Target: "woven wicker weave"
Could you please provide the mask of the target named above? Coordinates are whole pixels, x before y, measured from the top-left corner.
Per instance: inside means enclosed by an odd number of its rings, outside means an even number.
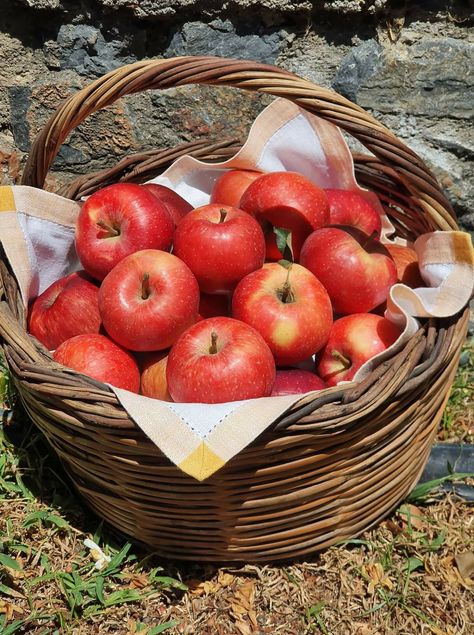
[[[449,393],[467,327],[468,311],[451,319],[427,321],[400,353],[380,366],[363,383],[325,390],[315,399],[303,399],[271,428],[204,483],[197,482],[170,463],[129,418],[107,386],[57,365],[46,351],[25,333],[25,317],[16,282],[1,262],[0,332],[6,356],[26,409],[62,459],[74,483],[92,509],[116,527],[168,557],[216,561],[254,561],[288,559],[306,554],[356,535],[385,516],[414,487],[426,461]],[[42,187],[50,165],[70,131],[93,112],[132,92],[196,83],[232,86],[285,97],[354,135],[374,156],[354,156],[358,182],[378,193],[399,235],[411,238],[433,229],[448,230],[457,228],[452,210],[432,174],[415,154],[367,113],[341,96],[277,68],[246,61],[193,57],[136,63],[109,73],[64,102],[35,141],[23,177],[24,184]],[[119,179],[143,181],[160,172],[179,156],[188,152],[206,160],[223,160],[237,151],[238,143],[232,140],[220,143],[197,142],[174,149],[148,152],[124,159],[117,167],[75,180],[66,191],[73,199]]]

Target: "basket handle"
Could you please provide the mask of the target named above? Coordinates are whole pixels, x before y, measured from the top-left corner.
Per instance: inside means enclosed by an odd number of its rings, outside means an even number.
[[[433,175],[421,159],[392,133],[363,109],[333,91],[318,86],[289,72],[273,66],[250,61],[211,57],[196,57],[191,56],[137,62],[112,71],[98,79],[64,101],[51,117],[33,143],[21,180],[21,184],[42,188],[47,174],[62,144],[73,129],[92,113],[113,103],[123,96],[150,89],[161,89],[191,84],[207,84],[233,87],[270,94],[288,99],[304,109],[334,124],[351,134],[386,165],[395,170],[414,198],[433,222],[434,227],[443,230],[457,229],[454,212]]]

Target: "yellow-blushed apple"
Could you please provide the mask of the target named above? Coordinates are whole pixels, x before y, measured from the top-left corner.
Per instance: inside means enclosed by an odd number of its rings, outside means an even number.
[[[285,264],[275,263],[267,263],[261,269],[246,276],[237,286],[232,299],[232,316],[252,326],[263,336],[274,356],[277,365],[284,366],[303,361],[322,348],[328,339],[333,320],[331,304],[328,294],[318,279],[309,271],[300,265],[286,262]]]
[[[332,386],[341,381],[350,381],[362,365],[371,358],[385,350],[397,340],[401,333],[400,328],[384,317],[368,313],[362,313],[342,317],[334,322],[327,344],[318,356],[317,371],[328,386]]]

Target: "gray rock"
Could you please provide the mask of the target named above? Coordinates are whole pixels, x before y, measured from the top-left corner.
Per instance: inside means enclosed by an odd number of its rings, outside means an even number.
[[[70,143],[66,144],[63,144],[60,149],[56,159],[56,166],[59,167],[70,166],[75,166],[87,163],[90,159],[90,156],[87,156],[80,148],[74,147]]]
[[[183,25],[182,29],[175,33],[166,52],[165,56],[186,55],[213,55],[232,58],[251,59],[267,63],[274,63],[281,49],[281,37],[277,32],[266,34],[237,34],[234,26],[230,20],[216,20],[207,24],[200,22],[190,22]]]
[[[23,151],[28,151],[30,143],[30,133],[27,115],[30,106],[31,88],[20,86],[11,86],[9,90],[10,109],[11,113],[10,124],[13,135],[15,141],[16,147]]]
[[[374,40],[369,40],[356,47],[342,62],[333,81],[332,86],[335,90],[352,101],[357,102],[360,89],[367,85],[371,85],[371,79],[383,67],[383,47]]]
[[[60,50],[60,69],[73,69],[82,75],[93,76],[100,76],[124,64],[134,61],[134,57],[129,54],[127,47],[127,40],[118,38],[107,41],[102,33],[98,28],[84,24],[65,24],[60,27],[57,38],[57,43]]]
[[[374,41],[365,42],[354,49],[342,63],[333,83],[334,88],[360,105],[384,113],[407,113],[435,117],[446,116],[452,118],[468,119],[473,118],[472,97],[474,86],[474,45],[467,41],[452,38],[436,39],[423,39],[410,46],[401,43],[396,46],[388,46],[383,49]]]

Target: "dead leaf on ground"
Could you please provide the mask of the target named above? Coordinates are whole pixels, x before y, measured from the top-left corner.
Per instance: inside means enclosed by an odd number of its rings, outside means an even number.
[[[220,585],[215,583],[211,581],[201,581],[194,579],[186,581],[187,586],[191,595],[198,596],[209,595],[217,592],[221,588]]]
[[[366,565],[362,565],[362,574],[369,582],[367,590],[368,594],[374,594],[376,586],[385,586],[389,590],[393,589],[393,583],[385,573],[381,563],[371,564],[373,563]]]
[[[123,573],[122,576],[124,580],[129,580],[129,587],[132,588],[141,589],[145,588],[150,585],[150,581],[146,573]]]
[[[433,634],[434,635],[452,635],[452,632],[448,632],[438,628],[438,627],[431,625],[428,626]]]
[[[5,614],[5,624],[12,619],[15,613],[21,615],[25,613],[25,610],[20,606],[15,604],[8,601],[0,600],[0,614]]]
[[[387,528],[394,536],[401,534],[403,531],[403,527],[396,523],[391,519],[387,519],[381,523],[381,526],[383,526]]]
[[[235,627],[236,627],[240,635],[252,635],[252,630],[248,623],[245,622],[241,620],[237,620],[235,623]]]
[[[248,580],[237,588],[233,596],[230,601],[230,615],[234,618],[236,627],[241,635],[250,635],[256,631],[258,626],[254,606],[256,584],[256,580]],[[244,620],[246,616],[249,621]]]
[[[414,530],[419,531],[425,528],[426,524],[426,520],[424,515],[421,509],[416,506],[412,504],[403,504],[400,508],[397,514],[401,520],[402,525],[403,529],[407,529],[410,525]]]
[[[230,586],[233,582],[235,578],[232,574],[219,570],[218,577],[218,584],[225,588],[226,587]]]
[[[465,552],[463,553],[455,555],[455,561],[460,574],[465,579],[471,579],[472,575],[474,572],[474,552]]]
[[[379,630],[375,630],[371,627],[368,625],[364,623],[355,623],[353,624],[354,632],[353,630],[353,635],[381,635],[380,631]]]

